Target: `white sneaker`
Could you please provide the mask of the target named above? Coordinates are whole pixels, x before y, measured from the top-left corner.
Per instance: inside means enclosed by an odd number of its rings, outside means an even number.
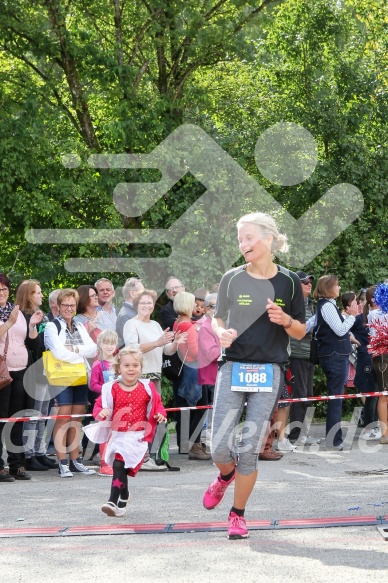
[[[149,459],[144,462],[140,468],[140,471],[165,471],[167,470],[167,466],[163,464],[164,465],[157,465],[155,461],[155,460],[150,457]]]
[[[291,442],[286,438],[282,440],[278,440],[276,448],[278,452],[289,452],[294,451],[298,448],[295,445],[291,444]]]
[[[81,473],[85,475],[91,475],[96,474],[96,471],[92,469],[88,468],[82,463],[81,458],[78,458],[74,460],[70,460],[70,470],[75,473]]]
[[[364,434],[360,435],[360,439],[369,440],[379,440],[381,437],[382,436],[380,427],[379,426],[375,426],[369,433],[362,433]]]
[[[300,436],[296,442],[296,445],[303,445],[301,446],[308,445],[312,445],[319,444],[321,440],[320,439],[316,439],[312,437],[308,436]]]
[[[117,517],[121,517],[125,515],[126,513],[126,508],[120,508],[117,506],[112,502],[108,501],[108,502],[104,504],[101,508],[102,512],[103,512],[108,516]]]
[[[62,478],[68,478],[73,477],[73,473],[70,471],[69,466],[66,459],[66,463],[62,463],[59,459],[58,470],[59,476]]]

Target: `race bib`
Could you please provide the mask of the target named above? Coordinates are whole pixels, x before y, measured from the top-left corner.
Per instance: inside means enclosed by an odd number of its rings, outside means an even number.
[[[104,383],[106,383],[114,379],[115,375],[114,371],[112,370],[103,370],[103,375]]]
[[[252,392],[272,392],[273,378],[273,369],[272,364],[239,363],[235,362],[232,366],[232,378],[231,391]]]

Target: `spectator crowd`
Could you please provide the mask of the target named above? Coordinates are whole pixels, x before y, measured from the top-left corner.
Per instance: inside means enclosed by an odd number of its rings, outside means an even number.
[[[83,418],[84,412],[93,412],[105,384],[126,376],[118,366],[120,349],[133,349],[128,361],[141,353],[141,375],[149,393],[162,395],[163,376],[171,383],[175,407],[195,407],[212,405],[218,370],[224,354],[214,321],[217,304],[218,284],[188,292],[179,277],[170,276],[165,285],[165,300],[155,320],[157,293],[134,276],[126,280],[122,289],[122,304],[116,312],[114,284],[106,278],[71,289],[51,290],[47,297],[48,313],[41,310],[45,299],[39,281],[28,279],[18,283],[13,294],[9,277],[0,273],[0,355],[4,356],[11,381],[0,390],[0,418],[8,419],[14,416],[32,418],[23,422],[0,422],[0,483],[31,479],[31,473],[55,469],[61,478],[97,473],[85,463],[87,451],[99,464],[99,476],[113,476],[113,467],[106,459],[106,443],[90,442],[87,436],[90,417]],[[284,364],[287,379],[277,399],[313,397],[315,369],[318,363],[325,376],[328,395],[343,395],[347,386],[366,393],[386,389],[387,356],[383,353],[374,354],[370,347],[371,338],[388,323],[387,315],[375,301],[376,284],[358,292],[342,292],[336,275],[325,275],[319,278],[313,291],[314,276],[299,270],[296,274],[304,301],[306,332],[302,339],[289,338],[289,359]],[[264,440],[265,444],[257,454],[260,460],[277,461],[284,455],[319,443],[319,439],[310,434],[311,420],[309,402],[280,403],[274,410]],[[211,424],[211,409],[192,409],[189,415],[188,428],[183,428],[181,412],[174,413],[179,452],[190,460],[210,463],[211,456],[202,436]],[[387,410],[388,396],[364,398],[361,438],[388,444]],[[340,451],[350,447],[341,431],[342,399],[328,401],[325,448]],[[50,381],[48,353],[53,363],[52,375],[58,362],[67,363],[69,370],[86,370],[73,384]],[[147,471],[166,471],[166,465],[157,460],[152,443],[148,443],[139,469]],[[38,419],[54,413],[57,417],[53,423]],[[105,504],[108,515],[119,499],[117,494],[116,501]],[[95,417],[101,421],[101,402]]]

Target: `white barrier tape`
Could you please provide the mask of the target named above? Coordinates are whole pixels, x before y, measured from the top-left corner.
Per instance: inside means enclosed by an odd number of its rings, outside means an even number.
[[[382,392],[361,393],[341,395],[322,396],[292,399],[294,398],[278,400],[278,403],[292,403],[305,402],[324,401],[340,399],[351,399],[367,397],[371,397],[388,396],[388,391],[380,391]],[[93,417],[93,414],[74,414],[72,415],[59,415],[45,416],[23,417],[0,418],[0,423],[11,422],[40,421],[43,420],[73,418]],[[213,405],[209,405],[205,406],[181,407],[167,408],[165,412],[174,412],[183,411],[200,410],[213,409]]]

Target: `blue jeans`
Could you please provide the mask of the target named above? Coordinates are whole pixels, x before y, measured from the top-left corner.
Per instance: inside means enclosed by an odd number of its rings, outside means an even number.
[[[348,355],[341,355],[334,353],[329,356],[319,357],[319,363],[325,374],[327,382],[327,391],[328,395],[340,395],[344,394],[344,387],[346,382],[349,362]],[[337,446],[342,444],[343,440],[341,427],[342,407],[342,399],[328,400],[328,406],[326,422],[326,445],[332,445]]]

